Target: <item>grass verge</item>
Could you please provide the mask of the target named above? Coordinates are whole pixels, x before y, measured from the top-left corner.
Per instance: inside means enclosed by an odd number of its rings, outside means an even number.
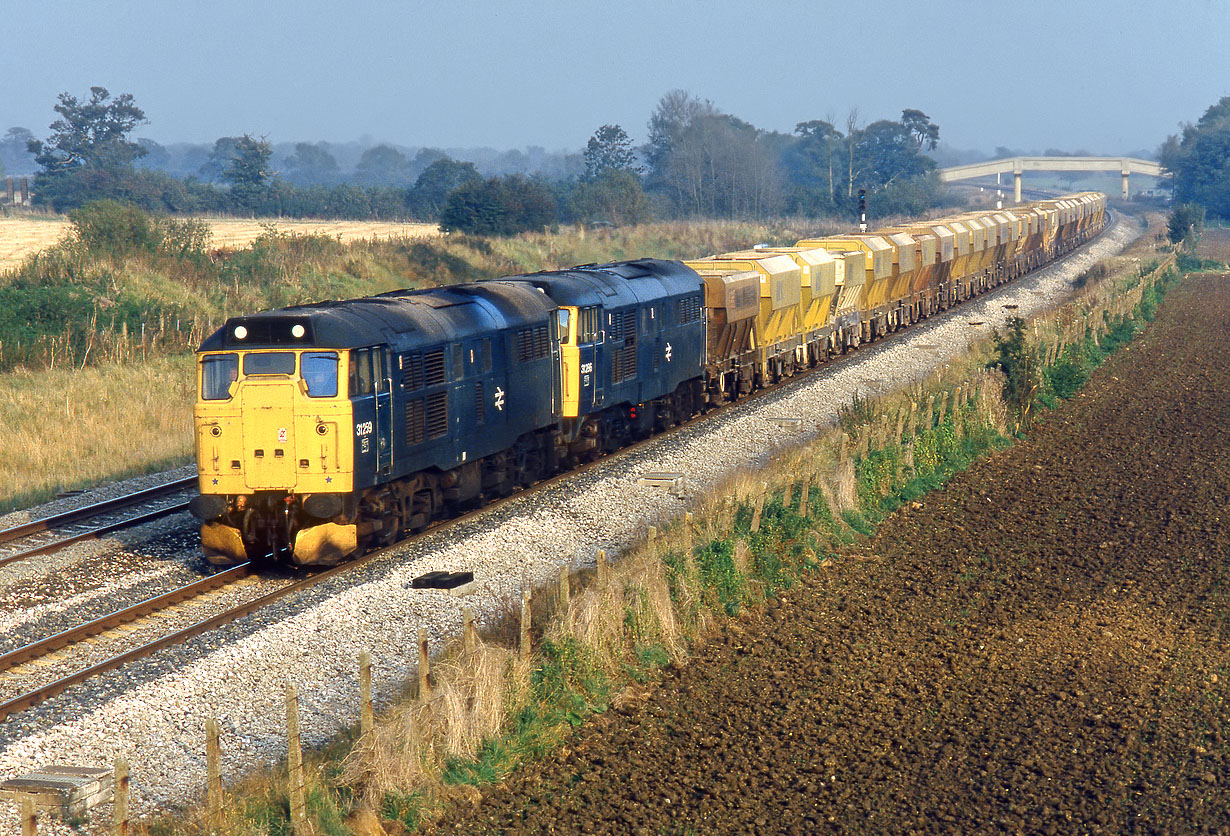
[[[182,355],[154,358],[142,364],[110,364],[82,369],[64,368],[14,371],[0,376],[0,427],[4,428],[5,443],[0,448],[0,512],[33,505],[53,498],[58,492],[186,464],[192,455],[192,407],[195,385],[194,359]]]

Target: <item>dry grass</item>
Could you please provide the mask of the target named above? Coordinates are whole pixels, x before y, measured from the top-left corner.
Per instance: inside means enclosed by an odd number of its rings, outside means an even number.
[[[265,219],[205,218],[213,233],[211,243],[214,248],[238,249],[245,247],[273,227],[283,233],[322,235],[337,239],[342,242],[426,238],[440,236],[440,229],[434,224],[373,221],[338,221],[295,219]],[[0,272],[19,266],[26,257],[55,245],[72,229],[67,217],[55,215],[21,215],[10,217],[0,217]]]
[[[194,359],[190,356],[156,358],[141,364],[46,370],[35,372],[20,370],[0,376],[0,423],[5,439],[0,448],[0,510],[48,498],[60,491],[188,462],[192,453],[192,407],[195,395]]]

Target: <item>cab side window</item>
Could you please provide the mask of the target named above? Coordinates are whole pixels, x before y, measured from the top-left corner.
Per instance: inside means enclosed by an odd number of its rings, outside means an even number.
[[[371,349],[357,349],[350,352],[350,396],[356,396],[369,395],[373,393],[372,353]]]

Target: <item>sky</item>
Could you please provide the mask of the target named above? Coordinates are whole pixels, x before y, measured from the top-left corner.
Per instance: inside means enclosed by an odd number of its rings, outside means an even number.
[[[1085,0],[828,2],[702,0],[534,0],[208,0],[0,0],[0,132],[19,125],[45,138],[60,91],[86,98],[92,85],[133,96],[150,121],[135,134],[162,142],[203,142],[247,132],[276,142],[365,140],[409,146],[580,149],[600,125],[619,124],[640,144],[655,104],[666,91],[682,88],[761,128],[789,132],[800,121],[828,118],[842,128],[853,107],[862,122],[899,118],[902,108],[920,108],[940,126],[942,142],[959,149],[1056,148],[1114,154],[1153,148],[1230,91],[1230,0],[1143,0],[1123,5]]]

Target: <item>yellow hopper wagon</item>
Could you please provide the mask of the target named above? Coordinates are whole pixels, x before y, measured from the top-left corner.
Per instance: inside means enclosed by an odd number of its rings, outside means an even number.
[[[797,242],[796,246],[808,248],[821,248],[835,254],[841,252],[862,252],[865,257],[866,278],[863,289],[862,308],[863,317],[859,342],[867,342],[882,336],[888,332],[889,293],[892,284],[894,247],[881,236],[873,234],[854,234],[846,236],[827,236],[823,238],[805,239]]]
[[[760,312],[760,276],[756,271],[741,270],[725,262],[693,262],[693,266],[703,282],[707,330],[705,377],[707,381],[706,399],[710,403],[724,403],[754,390],[759,358],[756,335],[756,320]]]
[[[796,247],[762,248],[756,250],[733,253],[729,256],[752,258],[765,255],[782,255],[790,258],[799,266],[801,283],[799,313],[799,329],[802,336],[802,344],[798,350],[796,365],[814,366],[826,359],[836,347],[834,337],[835,327],[831,320],[835,308],[837,292],[837,266],[835,257],[825,250]]]
[[[732,254],[726,254],[684,263],[698,272],[710,265],[723,265],[732,271],[754,271],[760,276],[760,310],[755,322],[756,348],[758,352],[756,386],[765,385],[792,375],[797,367],[795,359],[802,344],[800,328],[801,270],[794,260],[784,255],[765,255],[754,252],[745,257]]]

